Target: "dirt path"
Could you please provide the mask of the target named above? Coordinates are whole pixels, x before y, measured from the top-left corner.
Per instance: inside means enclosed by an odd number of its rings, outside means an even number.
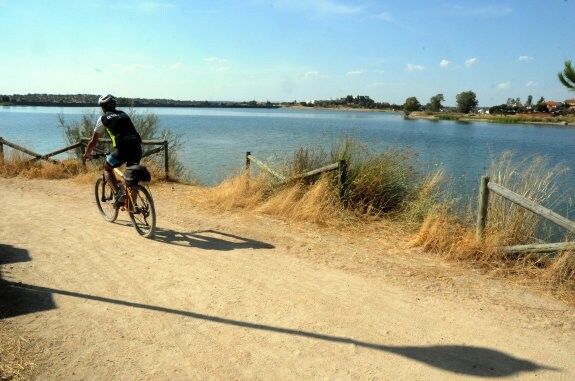
[[[124,214],[116,224],[107,223],[98,216],[90,185],[70,181],[16,180],[0,179],[2,215],[0,222],[0,309],[24,337],[34,341],[42,350],[37,356],[37,380],[52,380],[456,380],[485,378],[575,380],[575,309],[540,295],[444,264],[409,247],[403,238],[386,231],[368,232],[354,240],[308,225],[294,225],[263,216],[220,213],[190,206],[194,188],[166,185],[152,187],[158,211],[158,234],[155,240],[140,239]]]

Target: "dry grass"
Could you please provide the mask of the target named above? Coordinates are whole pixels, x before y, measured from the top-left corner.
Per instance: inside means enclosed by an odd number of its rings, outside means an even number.
[[[80,161],[70,159],[55,163],[41,160],[35,161],[31,161],[29,156],[13,150],[6,150],[4,153],[4,158],[0,160],[0,177],[18,177],[31,178],[54,179],[65,179],[77,176],[85,171]]]
[[[73,179],[77,182],[85,184],[94,182],[95,177],[102,173],[103,163],[102,161],[87,162],[85,167],[80,160],[72,159],[63,160],[55,163],[47,161],[31,161],[29,156],[13,150],[6,150],[4,153],[4,159],[0,159],[0,177],[10,178],[15,177],[30,179],[47,179],[51,180],[66,179]],[[164,166],[152,161],[143,160],[143,163],[151,173],[153,181],[161,180],[165,178]],[[169,173],[170,178],[175,178],[175,173]]]
[[[575,254],[563,253],[554,258],[536,255],[508,255],[499,248],[506,245],[531,243],[541,231],[541,220],[499,197],[492,197],[485,240],[481,246],[476,243],[474,226],[466,219],[451,213],[449,204],[438,190],[443,189],[443,174],[440,170],[419,182],[404,174],[413,172],[402,164],[396,167],[404,184],[418,184],[391,214],[374,214],[363,204],[359,209],[343,205],[339,198],[333,175],[325,175],[315,182],[279,185],[263,173],[253,180],[242,175],[230,179],[213,188],[204,188],[200,202],[208,206],[228,210],[245,210],[259,212],[293,221],[299,221],[359,232],[385,219],[392,220],[404,230],[419,229],[413,243],[448,260],[479,268],[490,274],[507,278],[519,283],[543,290],[575,304]],[[495,160],[489,172],[491,180],[538,203],[551,208],[561,201],[559,188],[568,168],[559,165],[548,170],[545,158],[536,157],[515,162],[511,154],[507,153]],[[84,168],[79,161],[68,160],[55,164],[47,162],[31,162],[17,153],[5,152],[5,159],[0,161],[0,176],[51,179],[73,178],[81,183],[91,183],[101,171],[101,163],[93,163]],[[300,150],[296,154],[292,165],[296,173],[320,164],[325,152],[315,154]],[[356,181],[365,177],[376,178],[377,168],[382,167],[387,174],[394,170],[382,165],[389,162],[386,155],[373,162],[371,156],[365,171],[356,173]],[[146,163],[154,179],[163,179],[163,168],[153,163]],[[379,182],[375,188],[388,190]],[[386,195],[397,195],[395,188]],[[361,162],[356,164],[356,168],[362,168]],[[373,195],[380,194],[378,190],[373,190]],[[372,189],[371,184],[364,189]]]
[[[411,244],[422,247],[425,251],[436,254],[447,260],[457,262],[465,266],[472,267],[492,276],[505,278],[517,284],[552,295],[571,304],[575,305],[575,253],[571,252],[561,253],[554,257],[535,254],[507,254],[501,248],[504,242],[508,241],[501,232],[488,232],[486,239],[482,245],[478,244],[475,237],[475,230],[466,225],[459,222],[451,215],[434,215],[427,218]]]
[[[550,168],[547,159],[541,156],[529,157],[517,161],[510,152],[505,152],[499,157],[492,160],[492,164],[489,170],[490,181],[499,184],[532,201],[553,210],[559,208],[567,202],[565,180],[570,169],[561,163]],[[528,243],[537,238],[544,240],[548,239],[553,233],[550,225],[542,224],[542,219],[536,215],[515,204],[510,202],[499,196],[492,196],[489,209],[488,227],[492,232],[496,232],[504,239],[504,244],[509,245]]]
[[[5,322],[0,321],[0,380],[13,381],[27,380],[30,374],[34,369],[36,365],[32,360],[31,347],[30,343],[25,339],[11,331],[9,325]]]
[[[494,276],[504,277],[522,285],[554,295],[560,299],[575,304],[575,253],[560,253],[554,257],[545,255],[531,254],[509,254],[503,251],[502,246],[532,243],[542,231],[540,218],[514,205],[500,197],[491,197],[488,215],[488,222],[484,242],[478,245],[475,235],[475,227],[470,223],[471,219],[451,214],[444,210],[427,216],[412,244],[419,246],[428,252],[436,254],[446,259],[479,269]],[[559,192],[561,181],[568,169],[560,165],[549,169],[544,158],[538,157],[526,159],[515,163],[511,154],[506,153],[495,161],[490,170],[490,180],[508,188],[539,204],[555,206],[562,201]]]
[[[213,188],[205,189],[204,203],[224,210],[241,209],[259,212],[291,220],[310,222],[325,226],[337,226],[348,223],[356,218],[351,213],[347,212],[340,203],[332,183],[333,179],[329,176],[324,176],[318,181],[312,184],[296,183],[279,187],[275,184],[264,173],[254,179],[249,179],[245,176],[241,175],[228,180]]]

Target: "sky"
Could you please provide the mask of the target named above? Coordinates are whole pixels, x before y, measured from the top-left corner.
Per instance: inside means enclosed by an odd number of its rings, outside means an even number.
[[[542,96],[547,100],[563,101],[575,97],[556,79],[566,60],[575,60],[575,0],[438,0],[208,0],[125,0],[119,1],[97,0],[0,0],[0,94],[50,93],[55,94],[113,94],[118,97],[163,98],[183,100],[297,102],[367,95],[377,102],[402,104],[413,95],[424,105],[436,94],[443,94],[447,106],[456,104],[456,94],[473,90],[481,107],[505,103],[509,97],[526,101],[530,94],[535,102]]]

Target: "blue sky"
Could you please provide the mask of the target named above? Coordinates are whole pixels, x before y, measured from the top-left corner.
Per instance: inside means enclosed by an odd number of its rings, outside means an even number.
[[[126,0],[120,1],[0,0],[0,94],[50,93],[63,94],[87,93],[91,94],[112,93],[117,96],[195,100],[233,100],[284,101],[339,98],[348,95],[368,95],[376,101],[403,104],[407,97],[414,96],[425,105],[433,95],[443,93],[446,105],[454,105],[457,93],[470,90],[476,93],[480,105],[486,106],[504,103],[510,97],[556,100],[575,98],[575,94],[564,89],[557,79],[566,59],[575,60],[575,0],[472,1],[468,0],[423,1],[329,0],[194,0]]]

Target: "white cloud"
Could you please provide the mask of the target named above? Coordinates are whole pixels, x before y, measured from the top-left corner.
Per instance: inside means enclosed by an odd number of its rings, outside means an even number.
[[[348,76],[357,75],[361,75],[365,73],[367,71],[364,69],[358,69],[360,70],[356,70],[348,71],[347,74]]]
[[[421,71],[425,70],[425,67],[423,65],[411,64],[407,64],[406,69],[406,70],[410,72],[417,71]]]
[[[525,55],[520,55],[522,56],[519,56],[518,60],[521,61],[531,61],[535,58],[534,57]]]
[[[393,19],[390,13],[386,12],[382,12],[378,14],[374,17],[377,19],[389,22],[392,22],[393,20]]]
[[[505,81],[507,82],[504,82],[497,84],[496,88],[501,90],[504,89],[508,89],[512,86],[511,85],[510,81]]]
[[[528,81],[526,85],[526,87],[538,87],[539,85],[539,83],[535,81]]]
[[[304,73],[304,78],[316,78],[320,76],[320,73],[317,71],[306,71],[308,72]]]
[[[211,56],[213,57],[208,57],[204,59],[204,61],[210,64],[208,70],[212,72],[222,72],[230,70],[230,68],[228,64],[229,60],[225,58],[215,57]]]
[[[450,62],[448,60],[444,59],[442,61],[441,59],[440,65],[439,63],[440,67],[446,67],[450,65]]]
[[[466,67],[470,67],[478,63],[480,61],[476,58],[470,58],[465,61],[465,65]]]
[[[178,70],[184,67],[184,64],[181,62],[177,62],[177,63],[169,65],[168,68],[171,70]]]
[[[176,5],[172,3],[167,2],[145,1],[146,2],[142,2],[137,6],[141,9],[147,11],[160,9],[175,8],[176,8]]]
[[[364,10],[364,6],[360,5],[351,5],[342,1],[332,0],[275,0],[274,5],[281,8],[290,9],[298,11],[311,12],[318,14],[330,14],[347,15],[360,13]]]
[[[228,59],[216,57],[208,57],[204,59],[205,62],[216,63],[220,63],[222,64],[230,62],[228,60]]]

